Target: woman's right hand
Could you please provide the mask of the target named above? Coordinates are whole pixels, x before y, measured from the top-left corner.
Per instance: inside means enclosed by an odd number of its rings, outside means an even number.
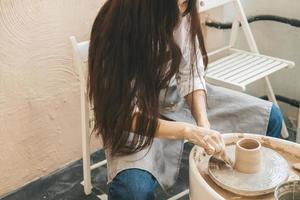
[[[223,155],[225,151],[225,144],[219,132],[214,130],[196,126],[192,125],[189,128],[188,126],[186,131],[185,138],[185,139],[197,145],[203,147],[207,154],[212,155]]]
[[[184,139],[204,148],[208,155],[214,155],[222,157],[225,151],[225,145],[220,133],[216,131],[211,129],[193,125],[193,124],[182,122],[169,121],[161,119],[159,119],[159,125],[157,130],[155,136],[159,138],[170,139]]]

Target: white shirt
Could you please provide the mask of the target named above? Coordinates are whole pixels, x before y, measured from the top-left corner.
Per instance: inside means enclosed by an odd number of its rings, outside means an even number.
[[[183,97],[192,92],[196,90],[201,89],[206,90],[206,86],[204,76],[204,65],[201,52],[199,48],[199,43],[196,38],[196,56],[193,56],[193,47],[191,44],[191,40],[189,31],[190,27],[189,17],[183,17],[177,30],[175,30],[174,35],[175,40],[179,46],[181,50],[182,54],[182,59],[179,67],[179,71],[175,76],[177,87],[182,97]],[[191,75],[191,67],[193,67],[193,78]],[[175,83],[173,79],[170,83],[170,86]]]

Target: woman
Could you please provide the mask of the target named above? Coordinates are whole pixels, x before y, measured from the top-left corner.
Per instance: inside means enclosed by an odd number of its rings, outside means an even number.
[[[224,144],[219,132],[247,132],[279,136],[281,128],[281,115],[277,108],[270,103],[247,95],[204,83],[204,71],[208,62],[199,20],[196,8],[196,0],[108,0],[104,5],[96,18],[92,29],[89,53],[89,72],[88,87],[89,97],[94,108],[95,120],[94,131],[102,137],[108,163],[109,199],[154,199],[154,191],[158,183],[164,188],[170,187],[175,181],[178,174],[184,140],[187,140],[206,149],[208,153],[224,157]]]

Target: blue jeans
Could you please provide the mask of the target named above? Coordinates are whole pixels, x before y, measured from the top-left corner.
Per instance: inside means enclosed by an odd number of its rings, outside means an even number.
[[[154,176],[148,172],[144,170],[138,169],[128,169],[120,172],[113,180],[110,184],[109,187],[108,196],[108,200],[151,200],[155,199],[155,190],[158,184],[158,183]]]
[[[283,120],[281,112],[279,108],[273,104],[270,115],[269,120],[267,131],[266,135],[269,136],[279,138],[281,137],[282,121]]]
[[[109,187],[108,196],[108,200],[152,200],[156,198],[154,193],[158,183],[154,176],[148,172],[140,169],[128,169],[121,172],[114,178]],[[279,139],[281,135],[282,123],[282,115],[279,108],[274,105],[273,104],[270,114],[268,126],[267,131],[267,136],[275,137]]]

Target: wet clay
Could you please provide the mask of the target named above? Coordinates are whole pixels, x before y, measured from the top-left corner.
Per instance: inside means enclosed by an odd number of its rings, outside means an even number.
[[[252,174],[257,173],[261,168],[262,158],[261,146],[260,142],[255,139],[249,138],[244,138],[239,140],[236,144],[235,149],[235,161],[234,168],[238,171],[242,173]]]
[[[231,145],[226,147],[226,151],[228,155],[232,160],[236,160],[236,163],[243,161],[240,165],[241,169],[234,169],[230,167],[227,168],[222,165],[222,163],[217,160],[210,158],[208,165],[209,165],[208,170],[210,177],[221,187],[236,194],[240,194],[244,196],[256,196],[266,194],[273,192],[278,185],[287,180],[289,175],[288,170],[288,164],[286,160],[279,154],[275,151],[269,148],[259,146],[258,150],[260,154],[257,156],[257,151],[251,152],[245,154],[241,150],[239,155],[241,158],[237,160],[234,158],[235,150],[239,146]],[[262,156],[261,162],[257,163],[258,157],[260,161],[260,155]],[[254,173],[249,173],[256,169],[259,169]],[[261,165],[255,165],[261,163]]]
[[[198,164],[198,168],[200,172],[200,173],[204,179],[209,185],[209,186],[227,200],[257,200],[258,198],[261,200],[273,200],[275,199],[273,193],[268,194],[257,197],[246,197],[229,192],[225,190],[220,187],[209,177],[208,172],[207,165],[208,167],[208,161],[210,157],[211,156],[203,155],[202,159],[201,160]],[[300,171],[295,170],[292,166],[296,163],[300,163],[300,157],[298,157],[292,154],[286,152],[282,149],[276,149],[272,148],[278,153],[284,158],[285,158],[288,163],[289,167],[289,176],[288,180],[295,180],[300,178]],[[261,145],[265,147],[271,147],[267,144],[262,143],[264,144]]]

